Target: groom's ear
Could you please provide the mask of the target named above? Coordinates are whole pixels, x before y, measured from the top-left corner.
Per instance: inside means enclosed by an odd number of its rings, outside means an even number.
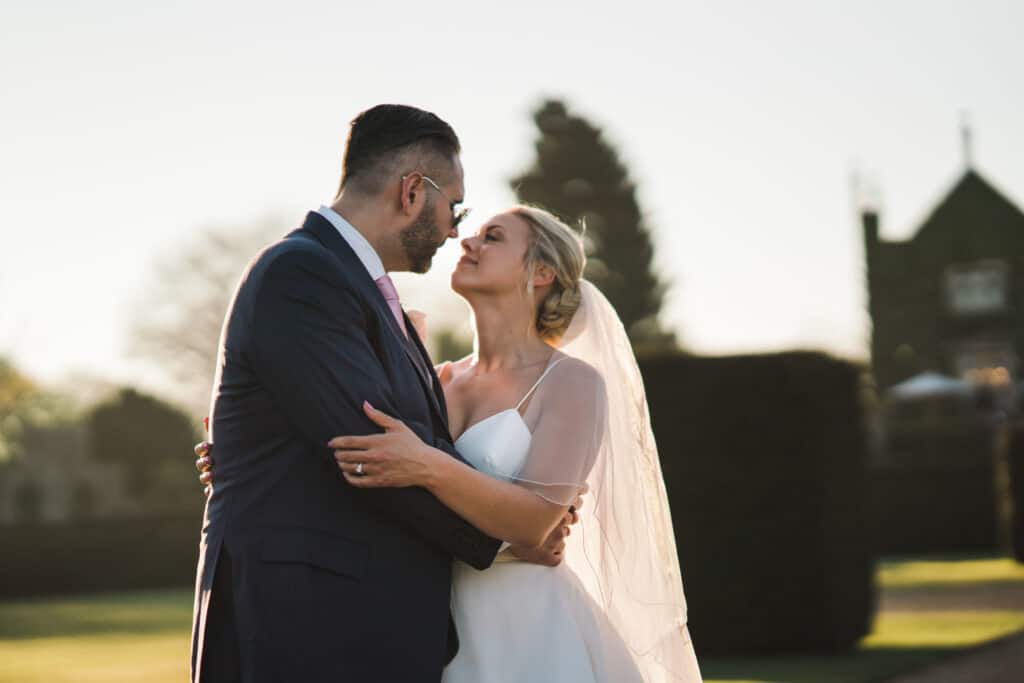
[[[409,215],[415,213],[414,209],[424,190],[421,174],[417,173],[412,173],[403,177],[401,182],[399,202],[402,213]]]

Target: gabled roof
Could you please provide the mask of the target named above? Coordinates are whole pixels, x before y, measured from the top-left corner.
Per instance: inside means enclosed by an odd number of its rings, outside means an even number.
[[[978,215],[978,209],[982,208],[1008,216],[1014,222],[1019,222],[1024,230],[1024,212],[1019,208],[974,169],[969,167],[953,186],[927,215],[909,241],[915,241],[935,225],[949,223],[943,219],[967,215]],[[963,225],[961,221],[953,220],[956,225]]]

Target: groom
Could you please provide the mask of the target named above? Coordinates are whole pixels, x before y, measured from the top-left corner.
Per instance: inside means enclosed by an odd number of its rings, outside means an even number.
[[[449,612],[452,558],[482,570],[491,564],[501,545],[462,519],[422,488],[358,489],[345,483],[326,443],[337,434],[367,434],[379,431],[360,408],[365,401],[404,422],[424,440],[458,458],[449,433],[443,393],[418,335],[402,310],[387,271],[426,272],[437,249],[457,232],[464,189],[459,140],[449,125],[431,113],[405,106],[381,105],[361,113],[351,124],[338,196],[333,205],[308,214],[303,225],[260,253],[247,268],[229,307],[221,336],[209,434],[216,447],[217,476],[205,512],[198,564],[191,657],[193,683],[248,681],[436,682],[459,646]],[[547,564],[553,557],[522,552],[525,559]]]

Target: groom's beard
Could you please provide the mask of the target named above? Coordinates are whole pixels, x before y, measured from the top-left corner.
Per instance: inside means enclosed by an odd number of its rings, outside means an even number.
[[[400,233],[399,237],[409,265],[409,270],[416,273],[425,273],[429,270],[434,255],[443,242],[439,242],[440,230],[434,218],[434,204],[432,199],[428,199],[422,211],[413,224]]]

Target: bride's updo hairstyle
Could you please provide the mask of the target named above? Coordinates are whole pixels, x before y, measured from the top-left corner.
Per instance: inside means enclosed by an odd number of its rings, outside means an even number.
[[[536,328],[542,339],[553,343],[564,334],[580,304],[581,296],[578,286],[586,263],[586,258],[582,238],[574,230],[549,212],[535,207],[520,204],[509,211],[525,221],[529,227],[529,240],[525,258],[526,272],[532,274],[537,265],[544,264],[553,270],[555,277],[547,294],[538,304]],[[533,295],[532,278],[527,284],[527,291]]]

